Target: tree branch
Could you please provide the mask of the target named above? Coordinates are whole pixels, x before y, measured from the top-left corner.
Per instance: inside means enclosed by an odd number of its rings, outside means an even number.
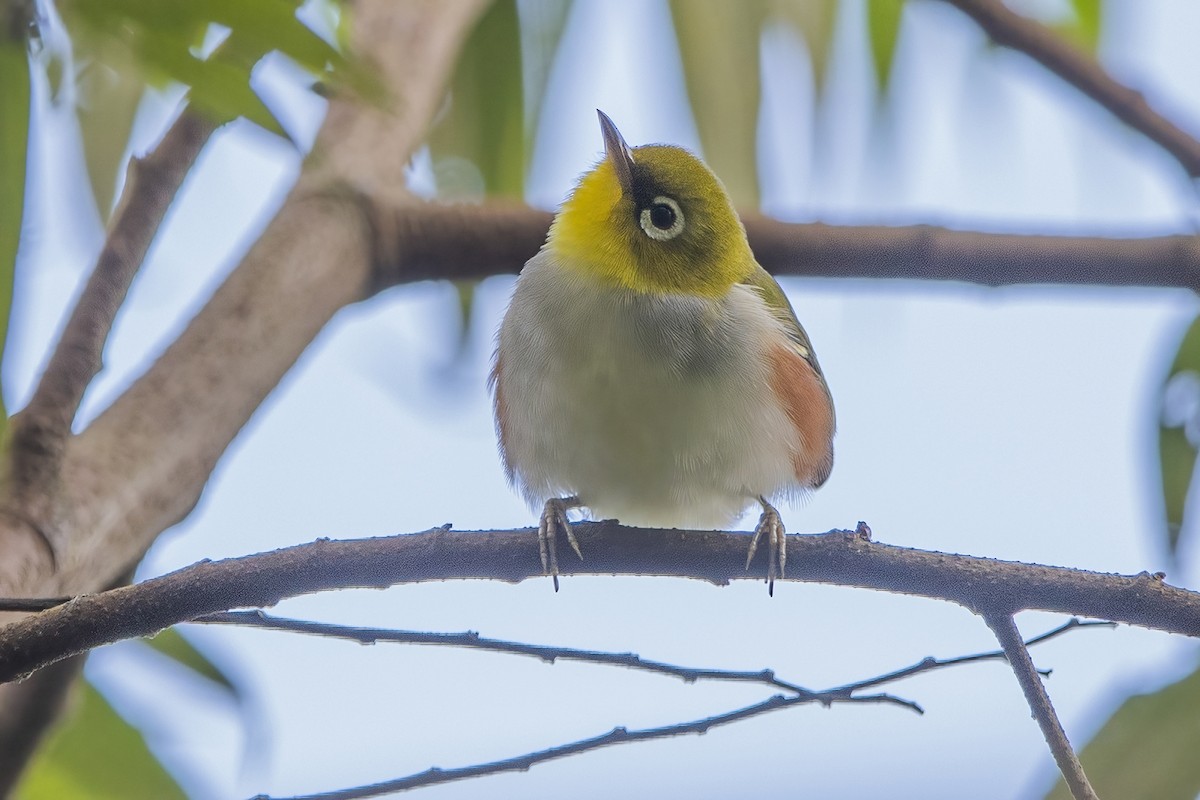
[[[987,659],[1004,658],[1004,652],[990,652],[946,659],[926,658],[915,664],[884,675],[819,692],[804,691],[793,696],[777,695],[762,702],[738,710],[693,721],[637,731],[617,728],[604,735],[504,760],[449,770],[434,768],[408,776],[374,784],[296,797],[289,800],[355,800],[459,780],[511,771],[522,771],[542,762],[577,754],[607,746],[694,733],[703,733],[710,729],[792,706],[821,701],[826,706],[835,701],[868,702],[897,702],[920,711],[918,706],[885,694],[862,696],[852,694],[856,691],[936,669]],[[1075,619],[1029,641],[1028,645],[1046,641],[1084,624]],[[316,631],[327,626],[316,623],[304,623],[301,627],[283,626],[287,630]],[[272,619],[265,627],[277,628],[276,622],[292,623],[304,621]],[[352,633],[350,639],[365,641]],[[257,622],[250,620],[254,627],[264,627]],[[260,794],[256,800],[270,800]],[[680,673],[697,672],[683,668]],[[238,615],[239,619],[246,620],[246,615]],[[706,672],[723,673],[719,670]]]
[[[275,798],[265,795],[257,795],[251,800],[358,800],[471,778],[516,771],[526,771],[537,764],[611,746],[691,734],[701,735],[712,729],[786,708],[814,702],[805,696],[774,695],[766,700],[737,710],[696,720],[653,728],[630,730],[624,727],[615,727],[606,734],[498,761],[451,769],[433,768],[405,777],[362,786],[285,798]]]
[[[787,223],[752,213],[743,216],[750,243],[758,261],[773,274],[836,278],[875,278],[961,281],[984,285],[1047,284],[1179,287],[1200,291],[1200,243],[1195,236],[1171,235],[1119,239],[1091,236],[1002,234],[950,229],[929,225],[897,226]],[[380,257],[371,283],[374,290],[428,279],[481,279],[495,274],[516,274],[543,244],[553,214],[500,201],[477,206],[363,200],[372,210],[378,232]]]
[[[214,465],[233,438],[334,312],[365,295],[374,255],[370,227],[348,184],[376,195],[403,190],[403,164],[424,136],[461,43],[484,2],[359,0],[355,7],[355,50],[372,63],[391,97],[385,108],[335,98],[296,189],[239,266],[192,323],[151,369],[67,447],[60,480],[72,493],[62,528],[73,533],[59,549],[57,571],[48,576],[43,554],[6,546],[0,559],[0,594],[24,595],[86,592],[104,586],[118,569],[138,557],[162,530],[181,519],[193,507]]]
[[[999,0],[945,0],[969,16],[997,43],[1026,54],[1109,111],[1120,120],[1137,130],[1168,152],[1192,178],[1200,177],[1200,142],[1151,107],[1141,93],[1114,80],[1096,59],[1076,49],[1050,29],[1009,9]]]
[[[817,692],[778,678],[773,669],[748,671],[680,666],[643,658],[635,653],[618,653],[540,645],[482,637],[477,632],[445,633],[351,626],[280,617],[257,610],[219,612],[202,616],[190,621],[197,624],[249,627],[344,639],[366,645],[373,645],[381,642],[462,648],[533,657],[552,664],[562,659],[618,667],[677,677],[687,683],[705,680],[758,683],[809,697],[826,705],[851,698],[853,693],[862,689],[889,683],[933,670],[980,661],[1006,659],[1004,651],[992,651],[944,659],[928,657],[910,666],[872,678]],[[1039,644],[1081,627],[1115,627],[1115,623],[1103,621],[1086,621],[1073,618],[1058,627],[1027,641],[1027,645]],[[920,706],[903,700],[902,704],[924,714]],[[0,609],[8,601],[0,600]]]
[[[1013,618],[1010,614],[984,612],[984,619],[996,635],[1061,772],[1075,800],[1098,800],[1067,737],[1043,683],[1034,666],[1030,656]]]
[[[342,588],[384,588],[395,584],[473,578],[517,582],[541,575],[533,530],[457,532],[439,528],[419,534],[337,541],[324,539],[263,554],[197,564],[162,577],[73,600],[0,629],[0,683],[19,678],[64,657],[122,639],[150,635],[177,623],[237,607],[266,607],[295,595]],[[1168,585],[1153,575],[1123,576],[902,548],[873,542],[859,532],[835,531],[826,534],[788,537],[789,580],[818,582],[916,595],[955,602],[977,612],[1010,615],[1026,608],[1111,620],[1191,636],[1200,636],[1200,594]],[[574,527],[587,561],[563,563],[562,574],[684,576],[723,585],[733,580],[759,579],[755,566],[743,571],[747,535],[738,533],[637,529],[611,522],[579,523]]]
[[[57,552],[65,546],[57,504],[60,498],[60,470],[74,418],[87,387],[101,368],[103,348],[117,313],[175,195],[216,126],[200,115],[185,108],[158,144],[146,157],[130,159],[128,177],[104,244],[87,283],[73,309],[57,345],[28,405],[12,419],[11,467],[4,485],[5,513],[9,521],[19,524],[0,527],[0,537],[26,537],[33,533],[45,541],[44,564],[27,566],[36,572],[52,572]]]

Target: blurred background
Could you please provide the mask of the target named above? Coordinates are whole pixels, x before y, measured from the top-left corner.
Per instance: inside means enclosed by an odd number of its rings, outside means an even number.
[[[674,142],[704,155],[743,207],[791,221],[940,225],[989,231],[1137,236],[1195,232],[1197,189],[1168,155],[1026,57],[993,45],[966,15],[938,0],[783,0],[739,3],[696,0],[501,0],[490,6],[469,42],[428,145],[412,160],[411,189],[422,196],[468,204],[501,195],[553,210],[603,151],[594,108],[606,110],[631,144]],[[1200,356],[1183,346],[1199,305],[1189,290],[782,278],[782,283],[818,350],[838,407],[837,463],[829,483],[805,503],[782,508],[790,532],[820,532],[865,521],[888,544],[1114,572],[1165,571],[1173,584],[1196,585],[1197,548],[1183,508],[1200,427]],[[517,755],[623,727],[649,727],[722,713],[770,696],[761,687],[700,684],[600,667],[431,648],[357,645],[280,633],[184,626],[181,639],[112,645],[89,658],[88,689],[19,796],[136,797],[105,782],[142,774],[148,797],[224,798],[316,792]],[[436,281],[395,288],[338,315],[227,452],[194,514],[158,542],[137,571],[143,579],[193,563],[309,541],[417,531],[451,521],[457,529],[528,527],[536,517],[507,486],[496,453],[485,375],[513,276],[467,285]],[[279,614],[352,624],[481,634],[530,642],[636,653],[686,666],[776,670],[781,677],[819,690],[919,662],[995,648],[983,620],[947,602],[785,582],[771,600],[758,582],[722,588],[668,579],[568,578],[556,596],[547,582],[464,582],[323,594],[282,603]],[[936,671],[890,687],[925,707],[924,717],[891,706],[800,707],[692,737],[606,749],[516,773],[422,790],[428,798],[796,795],[825,798],[1046,798],[1058,774],[1007,664],[996,661]],[[35,67],[29,180],[11,328],[2,370],[8,409],[24,406],[65,313],[94,260],[128,155],[150,148],[176,113],[186,88],[111,44],[78,1],[45,11]],[[270,114],[225,125],[201,155],[134,285],[79,423],[96,415],[161,352],[244,253],[290,188],[325,111],[303,62],[275,52],[258,63],[250,82]],[[1103,797],[1195,798],[1200,789],[1200,761],[1170,754],[1195,751],[1200,704],[1196,642],[1137,628],[1079,630],[1033,650],[1071,737]],[[1186,129],[1200,135],[1200,5],[1182,0],[1022,0],[1009,6],[1052,27]],[[347,21],[333,5],[303,2],[298,18],[333,42]],[[1063,618],[1028,612],[1017,620],[1027,636],[1055,627]],[[53,795],[53,758],[78,792]],[[196,47],[209,50],[224,34],[213,25]]]

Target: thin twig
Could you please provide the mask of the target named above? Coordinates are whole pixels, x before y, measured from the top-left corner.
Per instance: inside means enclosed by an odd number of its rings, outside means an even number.
[[[899,680],[921,672],[987,659],[1004,658],[1003,652],[989,652],[947,659],[927,658],[907,668],[833,689],[790,696],[776,695],[764,701],[733,711],[692,721],[654,728],[630,731],[623,727],[618,727],[603,735],[511,758],[454,769],[433,768],[401,778],[368,785],[288,798],[287,800],[356,800],[438,784],[513,771],[526,771],[536,764],[609,746],[694,733],[702,734],[713,728],[794,706],[815,702],[827,705],[833,701],[899,704],[923,713],[917,704],[886,694],[851,696],[850,692],[889,681]],[[277,622],[304,622],[267,617],[265,623],[243,615],[228,618],[221,614],[215,619],[202,619],[197,622],[215,622],[330,635],[324,628],[333,628],[335,636],[339,627],[315,623],[298,626],[273,624]],[[1112,623],[1071,621],[1029,640],[1024,645],[1033,645],[1057,637],[1074,628]],[[346,637],[363,642],[384,641],[370,634],[361,639],[354,631],[372,631],[376,629],[349,629]],[[720,677],[721,670],[702,670],[711,674],[706,677]],[[649,661],[624,665],[641,669]],[[253,800],[273,800],[266,795],[259,795]],[[735,676],[749,673],[728,673]]]
[[[0,598],[0,612],[36,612],[46,610],[66,603],[78,598],[69,596],[37,598]]]
[[[972,18],[997,43],[1026,54],[1105,108],[1120,120],[1137,130],[1160,146],[1176,159],[1186,172],[1193,177],[1200,177],[1200,142],[1150,106],[1141,93],[1114,80],[1095,58],[1075,48],[1049,28],[1010,10],[999,0],[945,0]]]
[[[391,586],[395,584],[473,578],[515,582],[541,576],[534,530],[459,532],[438,528],[419,534],[341,541],[326,539],[252,556],[201,563],[142,583],[82,597],[0,628],[0,682],[12,680],[64,657],[122,639],[150,635],[172,625],[231,608],[266,608],[287,597],[338,588]],[[973,609],[1038,609],[1130,624],[1200,637],[1200,594],[1166,584],[1159,575],[1121,576],[896,547],[870,541],[861,532],[833,531],[825,534],[788,536],[789,581],[807,581],[875,589],[946,600]],[[758,577],[744,570],[745,533],[640,529],[609,522],[578,523],[574,530],[588,560],[562,564],[562,574],[686,576],[719,584]]]
[[[568,660],[627,668],[677,677],[688,683],[705,680],[760,683],[820,700],[819,694],[798,685],[779,679],[771,669],[748,671],[684,667],[646,659],[634,653],[618,653],[563,647],[539,645],[482,637],[476,632],[442,633],[341,625],[278,617],[259,611],[232,611],[205,615],[191,621],[196,623],[244,626],[346,639],[363,644],[382,642],[455,647],[535,657],[547,663]]]
[[[351,626],[280,617],[256,610],[222,612],[195,618],[193,623],[242,626],[344,639],[369,646],[381,642],[454,647],[534,657],[551,664],[561,659],[620,667],[677,677],[688,683],[704,680],[759,683],[803,695],[826,705],[848,699],[856,691],[896,681],[929,671],[985,660],[1003,660],[1007,656],[1000,650],[942,659],[928,657],[917,663],[896,671],[822,691],[815,691],[778,678],[773,669],[749,670],[686,667],[648,659],[634,653],[620,653],[542,645],[483,637],[474,631],[447,633]],[[1087,627],[1115,627],[1115,623],[1103,621],[1088,621],[1072,618],[1061,625],[1026,642],[1030,646],[1050,640],[1076,628]],[[905,705],[921,712],[919,707],[906,701]]]
[[[983,614],[985,620],[996,636],[1005,654],[1061,772],[1075,800],[1098,800],[1067,737],[1040,677],[1035,669],[1026,646],[1011,614],[1007,612],[989,612]]]
[[[11,452],[13,464],[8,491],[11,502],[10,512],[22,518],[46,540],[52,556],[61,548],[52,521],[60,478],[60,469],[71,427],[86,388],[102,366],[102,352],[116,316],[175,195],[217,125],[186,107],[157,145],[145,157],[130,159],[127,183],[90,277],[79,297],[30,402],[13,420]]]
[[[764,701],[737,710],[692,721],[653,728],[632,730],[617,727],[602,735],[502,760],[453,769],[432,768],[406,777],[363,786],[286,798],[286,800],[357,800],[475,777],[515,771],[526,771],[537,764],[614,745],[692,734],[703,734],[711,729],[811,701],[804,697],[787,697],[776,695]],[[253,800],[285,800],[258,794]]]
[[[958,665],[988,660],[1007,660],[1007,656],[1003,650],[999,650],[945,659],[929,657],[914,665],[870,679],[827,691],[833,693],[843,690],[855,691],[909,677],[931,670]],[[1083,627],[1116,627],[1116,623],[1110,621],[1084,620],[1074,617],[1058,627],[1026,641],[1026,646],[1036,645],[1061,635],[1072,629]],[[1051,670],[1038,670],[1040,675],[1049,676]]]

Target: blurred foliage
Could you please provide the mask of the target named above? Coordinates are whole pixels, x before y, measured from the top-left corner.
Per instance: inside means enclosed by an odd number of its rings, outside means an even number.
[[[121,798],[154,800],[186,797],[182,791],[149,750],[142,735],[119,715],[93,686],[85,680],[81,684],[67,712],[54,728],[47,743],[39,749],[17,791],[16,800],[58,800],[68,798],[104,800]],[[232,702],[239,703],[241,694],[236,684],[207,656],[175,629],[169,629],[141,642],[182,669],[186,680],[199,680],[223,694]]]
[[[1166,545],[1173,558],[1178,550],[1185,521],[1185,512],[1200,443],[1200,317],[1196,317],[1186,330],[1176,350],[1175,358],[1162,384],[1159,429],[1159,448],[1162,492],[1166,522]]]
[[[1099,797],[1110,798],[1138,798],[1142,800],[1194,800],[1200,792],[1200,760],[1195,757],[1196,744],[1200,735],[1200,668],[1183,679],[1154,693],[1133,696],[1124,702],[1080,753],[1081,763]],[[1071,800],[1071,793],[1061,779],[1045,800]]]
[[[1102,18],[1102,0],[1071,0],[1072,18],[1054,25],[1054,29],[1077,46],[1089,53],[1095,54],[1099,48]]]
[[[113,205],[115,187],[140,99],[147,86],[162,87],[174,82],[188,87],[188,102],[220,123],[241,117],[286,138],[283,127],[251,86],[252,68],[268,53],[279,52],[326,82],[345,86],[371,97],[378,94],[367,71],[305,25],[296,15],[299,3],[294,0],[160,0],[150,3],[139,0],[61,0],[58,8],[68,32],[76,70],[75,94],[93,194],[102,216],[106,217]]]
[[[37,30],[32,3],[11,2],[0,8],[0,73],[3,83],[0,87],[0,353],[4,351],[13,299],[15,267],[22,225],[25,190],[31,95],[29,45]],[[3,390],[0,386],[0,442],[6,442],[7,413],[3,405]]]
[[[770,4],[773,17],[781,23],[793,26],[805,42],[812,67],[814,87],[818,93],[823,91],[828,63],[831,59],[833,39],[839,4],[837,0],[776,0]]]
[[[892,65],[899,36],[903,10],[904,0],[867,0],[868,18],[868,33],[873,66],[881,93],[885,93],[888,88]]]
[[[456,199],[481,199],[485,194],[520,198],[523,193],[527,153],[521,34],[516,0],[497,0],[483,15],[465,44],[450,85],[446,111],[428,139],[439,194]]]
[[[187,798],[182,790],[151,753],[142,734],[125,721],[90,683],[82,681],[77,685],[69,708],[32,761],[16,791],[16,800],[170,800]]]
[[[671,0],[670,4],[688,92],[706,160],[723,181],[736,205],[745,208],[757,207],[759,199],[757,156],[758,111],[761,97],[759,47],[766,8],[763,0],[746,0],[740,3],[709,3],[698,7],[693,0]],[[714,57],[714,47],[728,51],[736,57]]]
[[[428,141],[438,195],[447,200],[482,200],[486,195],[522,199],[545,90],[571,5],[570,0],[496,0],[482,16],[466,42],[450,84],[446,107],[430,134]],[[455,281],[460,324],[459,355],[465,354],[474,302],[474,282]]]
[[[193,677],[205,680],[232,701],[240,701],[240,691],[236,684],[208,657],[186,638],[176,628],[170,628],[140,642],[171,660],[184,669]]]

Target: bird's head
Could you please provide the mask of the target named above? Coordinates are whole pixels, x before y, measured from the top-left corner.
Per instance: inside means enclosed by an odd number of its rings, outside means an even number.
[[[605,158],[583,177],[554,220],[548,242],[560,263],[631,291],[660,294],[667,293],[720,297],[751,272],[754,262],[741,223],[720,180],[701,160],[680,147],[657,145],[629,148],[608,115],[598,111],[606,152]]]

